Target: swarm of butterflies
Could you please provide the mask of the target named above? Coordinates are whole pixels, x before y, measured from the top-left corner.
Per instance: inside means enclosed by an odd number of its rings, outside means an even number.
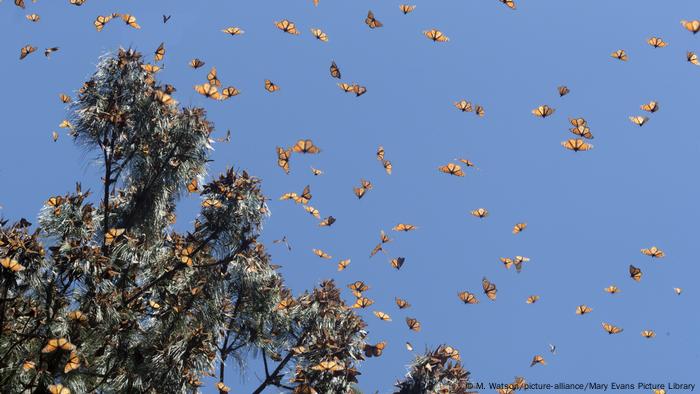
[[[195,91],[206,98],[222,101],[242,94],[236,87],[223,85],[215,67],[211,67],[203,82],[194,86]],[[322,150],[311,140],[302,138],[295,141],[288,147],[276,146],[277,164],[286,175],[291,173],[292,156],[321,154]],[[569,118],[570,131],[575,137],[561,142],[561,147],[574,152],[585,152],[594,148],[589,142],[594,138],[586,118]],[[318,226],[330,227],[337,221],[333,215],[324,216],[310,204],[313,196],[309,184],[299,192],[292,191],[283,194],[279,199],[290,201],[318,220]],[[456,293],[457,298],[466,305],[479,303],[480,293],[492,302],[497,300],[497,285],[484,276],[480,292],[461,291]],[[108,15],[97,15],[92,23],[97,32],[103,31],[111,21],[120,20],[129,28],[140,29],[136,15],[113,13]],[[458,158],[437,168],[438,173],[464,178],[466,171],[478,170],[475,163],[465,158]],[[361,280],[346,285],[355,297],[352,308],[362,309],[371,307],[375,302],[363,294],[371,288]],[[632,124],[642,128],[660,108],[658,101],[650,101],[640,105],[640,110],[649,115],[634,114],[628,117]],[[464,113],[472,112],[479,118],[486,116],[485,107],[462,98],[452,103],[457,110]],[[153,64],[143,64],[144,70],[152,74],[159,72],[166,53],[165,43],[161,43],[153,53]],[[297,36],[302,33],[293,21],[282,19],[271,24],[271,28],[275,28],[284,33]],[[530,258],[522,256],[499,258],[505,269],[513,267],[519,274]],[[337,86],[344,92],[360,97],[368,92],[368,88],[358,83],[337,82]],[[63,338],[51,339],[42,352],[49,353],[59,349],[71,352],[75,347]],[[386,252],[386,247],[393,239],[382,229],[377,245],[370,251],[369,257]],[[444,45],[451,40],[440,30],[433,28],[422,32],[426,39]],[[353,191],[357,199],[362,199],[374,186],[369,180],[359,179]],[[376,158],[387,174],[392,175],[393,165],[385,156],[385,149],[380,145],[376,151]],[[176,90],[172,85],[166,85],[164,91],[157,91],[159,101],[177,106],[177,101],[171,96]],[[545,119],[555,114],[555,108],[544,104],[530,110],[533,116]],[[364,21],[369,29],[378,29],[385,26],[370,9]],[[639,251],[653,260],[665,257],[664,251],[654,245]],[[365,346],[365,356],[370,357],[380,356],[387,342]],[[693,34],[700,32],[700,20],[681,20],[681,27]],[[419,230],[417,225],[398,222],[391,230],[398,233]],[[0,261],[1,266],[15,272],[24,269],[18,262],[6,258]],[[624,329],[609,322],[601,322],[602,329],[610,335],[622,333]],[[320,42],[329,42],[329,34],[318,28],[310,28],[311,35]],[[416,317],[405,317],[407,330],[421,331],[421,323]],[[629,265],[629,279],[638,282],[642,280],[643,272],[639,267]],[[220,30],[225,34],[237,37],[246,33],[241,27],[229,26]],[[653,48],[665,48],[668,44],[663,38],[654,36],[646,41]],[[24,60],[38,49],[28,43],[20,49],[19,59]],[[630,58],[624,49],[618,49],[609,55],[617,61],[627,62]],[[490,212],[485,208],[475,208],[469,213],[479,220],[486,220]],[[340,66],[332,60],[329,69],[330,77],[340,80],[342,76]],[[399,271],[406,262],[405,256],[389,259],[391,267]],[[574,314],[582,316],[592,312],[592,308],[584,303],[575,307]],[[271,94],[280,90],[280,86],[266,78],[263,88]],[[321,259],[330,260],[334,257],[322,249],[313,248],[311,253]],[[384,311],[373,310],[374,316],[381,321],[392,322],[392,317]],[[416,5],[400,4],[398,10],[406,16],[416,10]],[[687,52],[686,60],[692,65],[700,66],[700,60],[695,52]],[[186,65],[194,69],[205,67],[205,61],[195,57]],[[60,385],[49,387],[52,394],[69,394],[70,390]],[[527,223],[521,222],[513,225],[512,234],[517,235],[527,229]],[[533,357],[530,366],[546,365],[545,357],[539,354]],[[410,308],[411,304],[404,299],[396,297],[395,302],[399,310]],[[193,251],[185,249],[179,252],[184,264],[192,264],[189,254]],[[344,271],[351,263],[351,259],[340,259],[337,264],[338,271]],[[650,339],[655,337],[655,331],[645,327],[640,333],[643,338]],[[557,86],[558,97],[564,97],[572,92],[567,86]],[[515,0],[496,0],[512,10],[517,8]],[[28,22],[37,23],[42,19],[37,13],[25,15]],[[524,301],[528,304],[535,304],[541,297],[534,293]],[[602,290],[612,295],[621,291],[613,284]],[[79,366],[76,355],[66,366],[66,371]],[[60,50],[58,46],[44,49],[44,55],[48,58],[53,53]],[[196,178],[187,187],[190,192],[198,191],[199,187]],[[217,200],[204,200],[202,206],[217,208]],[[72,131],[73,127],[69,121],[65,120],[58,126]],[[87,0],[67,0],[70,5],[82,6]],[[273,243],[283,243],[291,251],[291,247],[286,236]],[[71,96],[60,94],[60,102],[71,103]],[[25,0],[14,0],[15,6],[25,9]],[[107,234],[107,242],[121,235],[116,232]],[[324,175],[322,170],[311,167],[314,176]],[[230,130],[226,137],[217,141],[224,142],[230,141]],[[163,15],[162,23],[168,23],[171,16]],[[675,287],[674,294],[681,295],[683,289]],[[54,131],[52,137],[55,142],[60,136]],[[406,348],[412,352],[413,346],[406,341]],[[315,369],[333,368],[319,364]],[[554,354],[556,346],[550,344],[550,352]],[[313,0],[314,6],[319,6],[319,0]],[[85,316],[73,316],[75,320]],[[57,206],[61,203],[56,201],[53,205]]]

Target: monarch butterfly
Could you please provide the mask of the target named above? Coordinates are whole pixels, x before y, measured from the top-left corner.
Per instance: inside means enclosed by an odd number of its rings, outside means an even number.
[[[494,301],[496,300],[497,290],[496,285],[488,280],[485,276],[482,280],[482,285],[484,293],[485,293],[490,300]]]
[[[587,139],[592,139],[594,138],[590,130],[587,126],[579,126],[568,129],[574,134],[583,137]]]
[[[330,67],[330,75],[334,78],[340,79],[341,77],[341,72],[339,68],[335,62],[333,60],[332,63]]]
[[[40,16],[34,13],[32,14],[26,15],[26,17],[29,21],[33,22],[37,22],[40,20]]]
[[[297,195],[293,198],[296,203],[306,204],[312,199],[312,195],[310,192],[310,185],[306,185],[303,190],[301,194],[302,195]]]
[[[244,34],[244,31],[241,29],[237,27],[233,27],[233,26],[222,30],[222,32],[233,36],[238,35]]]
[[[499,0],[500,2],[504,4],[511,9],[515,10],[516,9],[516,5],[514,1],[515,0]]]
[[[57,197],[52,197],[48,199],[46,203],[49,207],[53,207],[54,209],[54,215],[58,216],[61,212],[61,206],[63,203],[63,198],[59,196],[55,196]]]
[[[406,300],[396,297],[395,300],[395,302],[399,309],[405,309],[410,307],[411,305]]]
[[[295,305],[296,305],[296,301],[293,298],[289,297],[291,298],[286,298],[281,300],[278,304],[277,306],[277,310],[285,310],[290,308]]]
[[[694,34],[697,34],[700,30],[700,21],[696,20],[688,21],[682,20],[681,23],[683,27]]]
[[[676,287],[675,286],[674,291],[677,295],[680,295],[682,292],[682,288]]]
[[[312,252],[317,256],[324,259],[330,259],[333,257],[331,256],[322,250],[320,249],[312,249]]]
[[[458,350],[450,346],[443,346],[445,347],[441,347],[440,352],[443,356],[450,358],[456,361],[460,361],[461,358]]]
[[[531,295],[526,299],[526,303],[528,304],[532,304],[536,302],[540,299],[540,296],[538,295]]]
[[[399,271],[405,261],[405,258],[403,257],[397,257],[399,258],[392,259],[391,262],[391,266]]]
[[[179,260],[184,264],[190,267],[193,265],[193,258],[192,258],[195,252],[195,249],[193,245],[189,245],[179,250]]]
[[[51,353],[59,349],[69,351],[73,351],[76,347],[65,338],[51,338],[45,346],[41,351],[42,354]]]
[[[365,19],[365,23],[372,29],[384,26],[381,22],[376,19],[372,11],[370,11],[372,10],[368,11],[367,18]]]
[[[642,126],[649,120],[649,118],[644,116],[629,116],[630,121],[635,124],[641,127]]]
[[[609,323],[603,322],[602,325],[605,331],[609,333],[607,334],[617,334],[623,331],[623,329],[619,327],[617,327]]]
[[[404,14],[405,15],[413,11],[416,7],[415,5],[411,5],[401,4],[400,7],[401,10]]]
[[[642,270],[632,265],[629,266],[630,277],[634,280],[638,282],[641,280],[642,274]]]
[[[367,92],[367,88],[363,86],[357,85],[359,84],[356,84],[352,85],[352,90],[356,95],[356,97],[358,97],[366,93]]]
[[[159,307],[161,307],[159,303],[153,300],[149,300],[149,306],[152,306],[150,307],[156,310],[161,308]]]
[[[303,140],[305,139],[299,139],[296,143],[292,148],[293,152],[305,154],[316,154],[321,152],[321,149],[314,145],[314,143],[309,139]]]
[[[347,286],[349,289],[355,291],[360,292],[364,292],[368,290],[369,290],[369,286],[362,281],[355,281]]]
[[[650,101],[649,103],[644,104],[640,106],[640,109],[652,113],[656,112],[660,109],[659,108],[658,102],[654,101]]]
[[[514,225],[512,232],[513,234],[517,234],[523,231],[527,226],[527,224],[525,223],[518,223]]]
[[[382,355],[383,350],[386,346],[386,342],[380,342],[376,344],[376,345],[372,346],[374,345],[365,344],[363,348],[364,353],[366,357],[378,357]]]
[[[326,371],[335,372],[343,370],[344,368],[342,364],[335,360],[332,360],[328,361],[322,361],[318,364],[310,368],[314,370],[325,372]]]
[[[587,126],[587,121],[583,118],[569,118],[569,121],[572,126],[577,127],[583,126]]]
[[[397,231],[402,231],[406,232],[411,231],[417,229],[416,225],[400,223],[398,224],[392,228],[392,230]]]
[[[318,210],[311,206],[304,206],[304,208],[306,211],[317,219],[320,219],[320,213]]]
[[[264,84],[265,88],[268,92],[274,92],[278,90],[279,90],[279,86],[275,84],[268,79],[266,79]]]
[[[380,232],[380,239],[382,244],[387,243],[392,241],[392,240],[382,229]]]
[[[136,29],[140,29],[141,27],[136,23],[136,19],[135,16],[128,14],[123,14],[125,15],[121,15],[122,20],[129,26]]]
[[[165,53],[164,43],[162,42],[158,47],[154,53],[154,60],[157,61],[161,61],[164,59]]]
[[[125,229],[121,228],[110,228],[105,235],[105,245],[110,245],[119,237],[125,232]]]
[[[87,321],[88,319],[86,315],[77,309],[76,311],[72,311],[68,313],[67,317],[71,320],[77,321],[82,323]]]
[[[227,393],[230,391],[230,387],[225,385],[226,384],[222,381],[221,381],[216,384],[216,388],[218,389],[220,393]]]
[[[484,117],[485,115],[485,109],[480,105],[476,105],[475,110],[475,115],[479,116],[480,117]]]
[[[71,351],[68,361],[65,366],[64,369],[64,373],[68,373],[74,370],[79,368],[81,364],[80,359],[78,355],[75,351]]]
[[[193,58],[188,64],[190,67],[196,69],[201,67],[205,65],[205,62],[197,58]]]
[[[22,369],[26,372],[30,370],[35,369],[36,365],[37,364],[33,361],[27,360],[26,362],[25,360],[22,366]]]
[[[612,294],[618,293],[620,291],[619,288],[614,285],[612,285],[608,287],[603,290],[607,292],[609,293]]]
[[[474,294],[467,291],[462,291],[464,292],[459,292],[458,295],[459,299],[465,304],[475,304],[480,303]]]
[[[392,321],[391,317],[386,313],[379,311],[374,311],[373,314],[378,318],[383,321]]]
[[[62,93],[59,96],[60,99],[62,103],[69,103],[71,101],[71,97]]]
[[[93,23],[97,31],[100,32],[108,22],[112,19],[112,15],[105,16],[99,15],[99,17],[98,15]]]
[[[328,217],[323,219],[319,224],[319,226],[323,227],[330,226],[334,223],[335,223],[336,219],[332,216],[328,216]]]
[[[69,388],[64,386],[61,384],[53,384],[48,386],[49,393],[52,394],[71,394],[71,392]]]
[[[406,317],[405,321],[409,329],[413,331],[418,332],[421,330],[421,326],[420,322],[416,319],[414,318]]]
[[[465,174],[459,165],[453,163],[449,163],[446,165],[438,167],[439,171],[447,174],[456,176],[460,177],[464,177],[466,175]]]
[[[209,83],[205,83],[201,85],[195,85],[194,88],[196,92],[208,98],[213,98],[211,99],[220,100],[221,96],[216,86],[212,85]]]
[[[166,84],[164,88],[165,93],[170,94],[174,93],[176,90],[177,89],[173,86],[169,84]]]
[[[695,65],[700,65],[700,60],[699,60],[697,55],[693,52],[687,52],[687,61]]]
[[[520,256],[516,256],[514,260],[514,263],[517,273],[520,273],[522,268],[522,263],[530,261],[530,259],[526,257]]]
[[[217,71],[215,67],[212,67],[207,75],[207,80],[209,84],[213,86],[220,87],[221,83],[217,76]]]
[[[535,366],[533,365],[539,364],[546,365],[546,363],[542,355],[537,355],[535,356],[534,356],[530,365],[530,367]]]
[[[25,1],[23,0],[14,0],[14,4],[19,7],[23,9],[25,9]]]
[[[143,70],[149,73],[155,73],[160,71],[161,69],[161,67],[156,65],[148,64],[142,64],[141,67]]]
[[[487,210],[484,208],[479,208],[475,210],[473,210],[471,211],[471,215],[472,215],[479,218],[484,218],[488,216],[489,214],[488,210]]]
[[[583,315],[591,312],[592,310],[593,309],[584,304],[582,304],[576,307],[576,314],[581,315]]]
[[[430,30],[422,32],[425,36],[435,42],[446,42],[450,39],[446,36],[440,31],[435,29]]]
[[[374,301],[368,298],[364,297],[358,297],[356,301],[351,307],[351,308],[358,309],[362,309],[366,308],[370,306],[374,303]]]
[[[649,256],[653,258],[662,258],[666,255],[665,254],[662,250],[657,248],[656,246],[653,246],[647,249],[641,249],[641,253],[647,256]]]
[[[348,267],[351,261],[350,259],[347,259],[339,261],[338,266],[338,271],[341,271]]]
[[[223,205],[221,201],[214,199],[206,199],[202,201],[201,206],[205,208],[221,208]]]
[[[648,339],[652,338],[656,336],[655,332],[652,330],[645,330],[641,332],[641,334],[642,336]]]
[[[570,93],[570,89],[566,86],[560,86],[556,89],[558,89],[558,94],[559,92],[560,97],[562,97]]]
[[[463,99],[457,102],[454,102],[454,106],[458,109],[463,112],[471,112],[472,110],[472,103]]]
[[[236,88],[232,86],[231,86],[224,88],[221,93],[221,99],[224,100],[228,99],[228,98],[236,96],[240,94],[240,91]]]
[[[20,60],[22,60],[28,56],[30,54],[36,51],[37,48],[30,45],[25,45],[27,46],[22,47],[20,53]]]
[[[155,97],[162,103],[168,105],[177,105],[178,103],[177,101],[173,99],[170,95],[162,91],[156,89],[155,93]]]
[[[391,175],[392,173],[393,168],[392,163],[388,160],[383,160],[382,163],[383,166],[387,175]]]
[[[80,6],[84,4],[86,0],[70,0],[70,4],[77,6]]]
[[[17,272],[21,271],[25,269],[26,268],[17,261],[17,260],[9,258],[10,257],[6,257],[0,260],[0,265],[5,268],[13,272]]]
[[[500,260],[504,265],[506,269],[509,269],[513,264],[513,260],[510,258],[505,257],[501,257]]]
[[[284,32],[294,35],[299,35],[300,33],[296,28],[295,24],[294,23],[287,20],[288,19],[283,19],[282,21],[276,22],[275,23],[276,27]]]
[[[312,173],[314,176],[318,176],[323,174],[323,171],[315,168],[313,167],[311,167]]]
[[[531,111],[533,115],[540,117],[545,118],[552,115],[555,111],[555,109],[550,107],[547,105],[543,105],[536,108]]]
[[[628,60],[628,56],[625,50],[620,49],[610,54],[612,57],[618,59],[622,61],[626,61]]]
[[[312,28],[311,31],[313,36],[317,39],[323,42],[328,42],[329,40],[327,34],[320,29],[316,28]]]
[[[656,48],[662,47],[666,47],[668,44],[662,39],[658,37],[652,37],[647,40],[647,42],[648,44]]]
[[[565,149],[571,150],[575,152],[582,151],[587,151],[592,149],[594,146],[585,142],[581,139],[570,139],[561,143],[561,144]]]

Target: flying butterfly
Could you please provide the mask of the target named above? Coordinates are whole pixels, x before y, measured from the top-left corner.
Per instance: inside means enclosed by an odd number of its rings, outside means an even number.
[[[456,164],[452,163],[451,163],[446,164],[446,165],[438,167],[438,170],[443,173],[460,177],[464,177],[466,175],[465,174],[460,166]]]
[[[514,1],[515,0],[499,0],[500,2],[504,4],[511,9],[514,10],[516,9],[516,5]]]
[[[392,321],[391,317],[386,313],[384,312],[378,311],[374,311],[373,314],[378,318],[383,321]]]
[[[191,68],[197,69],[205,65],[205,62],[197,58],[193,58],[188,64]]]
[[[689,31],[693,33],[693,34],[697,34],[700,30],[700,21],[696,20],[689,21],[683,20],[681,20],[681,25]]]
[[[587,151],[592,149],[594,146],[585,142],[581,139],[570,139],[561,143],[562,146],[567,149],[575,152],[582,151]]]
[[[313,36],[317,39],[323,42],[328,42],[329,40],[328,35],[320,29],[316,28],[312,28],[311,31]]]
[[[365,344],[363,348],[364,353],[366,357],[370,358],[371,357],[377,357],[381,356],[384,349],[386,345],[386,342],[380,342],[375,345]]]
[[[516,224],[515,224],[512,230],[513,235],[514,234],[517,234],[521,232],[527,227],[527,223],[518,223]]]
[[[392,173],[393,167],[392,163],[388,160],[383,160],[382,162],[382,166],[383,166],[387,175],[391,175]]]
[[[654,101],[650,101],[649,103],[643,104],[640,107],[640,109],[652,113],[658,112],[659,108],[658,102]]]
[[[312,174],[315,176],[318,176],[323,174],[323,171],[315,168],[313,167],[311,167]]]
[[[312,252],[317,256],[324,259],[330,259],[333,257],[331,256],[322,250],[320,249],[312,249]]]
[[[223,381],[219,381],[216,385],[215,387],[216,387],[220,394],[222,393],[226,393],[230,392],[230,387],[226,385],[225,384]]]
[[[306,211],[317,219],[320,219],[320,213],[316,208],[306,205],[308,206],[304,206],[304,208]]]
[[[658,37],[652,37],[647,40],[648,44],[656,48],[662,48],[667,46],[668,44],[662,39]]]
[[[290,170],[289,165],[289,161],[292,153],[291,149],[287,150],[284,149],[280,147],[276,147],[277,157],[278,155],[277,162],[278,166],[284,170],[286,174],[289,174]]]
[[[695,65],[700,66],[700,61],[695,53],[690,51],[688,52],[687,53],[687,61]]]
[[[19,272],[25,269],[26,268],[22,265],[16,260],[9,257],[6,257],[0,260],[0,266],[1,266],[9,270],[14,273]]]
[[[396,297],[395,300],[395,302],[399,309],[405,309],[410,307],[411,305],[406,300]]]
[[[265,88],[268,92],[272,92],[271,93],[279,90],[280,89],[278,85],[274,84],[273,82],[268,79],[266,79],[264,83]]]
[[[347,259],[339,261],[338,266],[338,271],[342,271],[349,266],[349,265],[351,261],[350,259]]]
[[[163,14],[162,17],[163,22],[164,24],[168,22],[171,19],[172,15],[167,15]]]
[[[546,365],[546,363],[542,355],[537,355],[535,356],[534,356],[531,362],[530,367],[531,367],[538,364],[545,365]]]
[[[603,290],[606,292],[612,294],[618,293],[620,291],[619,288],[614,285],[612,285],[607,287]]]
[[[162,103],[168,105],[177,105],[178,103],[177,101],[173,99],[170,95],[162,91],[158,90],[156,90],[154,94],[155,94],[156,99]]]
[[[417,229],[416,225],[400,223],[398,224],[392,228],[392,230],[397,231],[402,231],[406,232],[411,231]]]
[[[356,281],[346,286],[350,289],[350,290],[358,292],[364,292],[368,290],[369,290],[369,286],[362,281]]]
[[[218,87],[221,87],[221,83],[217,75],[217,69],[214,67],[212,67],[207,75],[207,80],[210,85]]]
[[[106,16],[99,15],[99,17],[98,15],[93,23],[97,31],[100,32],[104,27],[112,18],[111,14]]]
[[[141,68],[148,73],[156,73],[160,71],[161,69],[161,67],[156,65],[150,64],[143,64],[142,63]]]
[[[633,123],[641,127],[642,126],[649,120],[649,118],[644,116],[629,116],[629,120]]]
[[[391,260],[391,266],[397,270],[401,270],[400,269],[403,265],[405,261],[405,258],[403,257],[399,257]]]
[[[528,304],[532,304],[537,302],[540,298],[540,296],[538,295],[531,295],[526,299],[526,303]]]
[[[44,53],[45,57],[50,58],[50,55],[54,52],[58,51],[61,48],[57,47],[49,47],[44,50]]]
[[[470,212],[472,216],[474,216],[478,218],[484,218],[488,216],[489,214],[488,210],[484,208],[479,208],[474,210],[473,210]]]
[[[337,220],[332,216],[328,216],[328,217],[323,219],[319,224],[319,226],[323,227],[327,227],[332,225]]]
[[[354,85],[346,84],[348,83],[339,83],[337,84],[344,92],[349,93],[347,92],[352,92],[354,88]]]
[[[23,0],[14,0],[14,4],[18,7],[22,9],[25,9],[25,1]]]
[[[409,317],[406,317],[405,321],[409,329],[413,331],[418,332],[421,330],[421,325],[419,321],[417,319]]]
[[[556,89],[558,89],[558,94],[559,92],[560,97],[562,97],[570,93],[570,89],[566,86],[560,86]]]
[[[458,109],[463,112],[471,112],[472,110],[472,103],[463,99],[457,102],[454,102],[454,106]]]
[[[216,86],[212,85],[209,83],[205,83],[201,85],[195,85],[194,88],[196,92],[208,98],[217,100],[221,99],[221,95],[218,90]]]
[[[330,75],[334,78],[340,79],[341,77],[341,72],[339,68],[335,62],[333,60],[332,63],[330,67]]]
[[[532,110],[532,114],[538,117],[545,118],[552,115],[555,111],[555,109],[550,107],[547,105],[542,105]]]
[[[351,308],[358,309],[362,309],[366,308],[370,306],[374,303],[374,301],[368,298],[364,297],[359,297],[351,307]]]
[[[275,26],[279,29],[286,33],[288,33],[294,35],[299,35],[300,33],[296,28],[295,24],[287,19],[283,19],[282,21],[276,22],[275,21]]]
[[[496,300],[497,290],[496,285],[488,280],[485,276],[482,280],[482,287],[484,292],[490,300],[494,301]]]
[[[480,303],[474,294],[467,291],[462,291],[464,292],[459,292],[458,295],[459,299],[465,304],[475,304]]]
[[[136,17],[132,15],[128,14],[124,14],[120,16],[125,23],[125,24],[135,29],[139,29],[141,28],[136,21]]]
[[[40,20],[40,16],[34,13],[32,14],[26,15],[26,19],[32,22],[37,22]]]
[[[434,42],[445,42],[449,41],[449,38],[440,31],[435,29],[431,29],[431,30],[424,31],[423,33],[427,38],[432,40]]]
[[[619,327],[613,325],[609,323],[603,322],[602,325],[604,330],[610,334],[617,334],[623,331],[623,329]]]
[[[20,49],[20,60],[22,60],[28,56],[30,54],[36,51],[37,48],[30,45],[26,45]]]
[[[475,110],[475,115],[479,116],[480,117],[484,117],[485,115],[485,111],[484,107],[480,105],[476,105]]]
[[[409,13],[413,12],[416,7],[415,5],[411,5],[401,4],[400,7],[400,9],[403,13],[405,15]]]
[[[354,92],[356,96],[357,97],[358,97],[366,93],[367,92],[367,88],[358,84],[353,84],[352,87],[352,92]]]
[[[576,314],[579,315],[583,315],[591,312],[592,310],[593,309],[584,304],[583,304],[576,306]]]
[[[314,145],[314,143],[309,139],[303,140],[305,139],[299,139],[292,148],[293,152],[305,154],[316,154],[321,152],[321,149]]]
[[[590,131],[589,127],[582,125],[583,126],[579,126],[568,129],[574,134],[583,137],[587,139],[592,139],[594,138],[591,132]]]
[[[501,257],[500,260],[504,265],[506,269],[509,269],[513,264],[514,263],[512,259],[510,258],[505,257]]]
[[[226,28],[221,31],[232,36],[240,35],[244,34],[244,31],[241,29],[240,28],[231,26]]]
[[[661,258],[665,257],[665,253],[660,249],[659,250],[656,246],[652,246],[652,247],[644,249],[641,249],[641,253],[647,256],[649,256],[653,258]]]
[[[225,100],[238,95],[240,94],[240,91],[236,88],[232,86],[228,86],[228,87],[222,89],[221,94],[221,100]]]
[[[161,43],[158,47],[154,53],[154,60],[157,61],[161,61],[164,59],[165,53],[165,49],[164,44],[162,41]]]
[[[618,59],[622,61],[626,61],[628,60],[628,56],[625,50],[620,49],[616,51],[612,53],[611,52],[611,56],[616,59]]]
[[[645,338],[649,339],[655,337],[656,335],[654,331],[652,330],[645,330],[641,332],[641,335]]]
[[[376,19],[372,11],[370,11],[372,10],[368,11],[367,18],[365,19],[365,23],[372,29],[382,27],[383,25],[381,22]]]
[[[676,287],[675,286],[674,291],[677,295],[680,295],[682,292],[683,291],[682,288]]]
[[[638,282],[640,282],[642,277],[642,273],[641,269],[636,267],[630,264],[629,269],[630,277],[634,280]]]

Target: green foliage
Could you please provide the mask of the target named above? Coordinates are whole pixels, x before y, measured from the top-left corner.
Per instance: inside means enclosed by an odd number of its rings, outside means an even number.
[[[417,356],[411,365],[407,376],[396,384],[397,390],[394,394],[421,394],[425,393],[436,394],[469,394],[469,372],[465,370],[461,364],[461,356],[457,350],[449,346],[442,345],[433,351],[428,351],[423,355]]]

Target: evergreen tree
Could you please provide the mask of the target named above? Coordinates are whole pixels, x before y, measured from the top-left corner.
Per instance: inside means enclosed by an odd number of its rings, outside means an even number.
[[[461,356],[457,350],[449,346],[441,345],[436,349],[416,357],[410,366],[409,371],[404,379],[396,383],[397,391],[393,394],[421,394],[425,393],[436,394],[465,394],[470,393],[469,372],[465,370],[461,364]]]
[[[359,363],[363,358],[365,323],[341,300],[339,291],[331,280],[296,298],[284,286],[263,245],[257,241],[262,222],[268,212],[258,178],[231,169],[205,184],[207,158],[214,128],[201,108],[179,108],[171,95],[173,87],[159,84],[137,51],[121,50],[115,55],[102,58],[94,75],[85,83],[72,107],[69,128],[76,143],[96,155],[103,174],[100,191],[82,190],[79,183],[73,193],[50,198],[41,210],[36,228],[24,219],[12,224],[0,223],[0,391],[4,393],[34,392],[163,393],[194,392],[207,376],[217,376],[219,393],[229,392],[224,380],[226,365],[242,367],[250,352],[261,356],[266,375],[255,394],[273,386],[296,393],[344,393],[353,389]],[[192,229],[182,234],[174,230],[176,204],[182,195],[200,192],[203,205]]]

